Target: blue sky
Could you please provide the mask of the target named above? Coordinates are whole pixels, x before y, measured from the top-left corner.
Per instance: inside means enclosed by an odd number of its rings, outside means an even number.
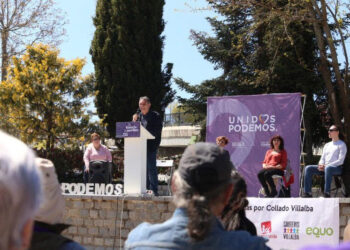
[[[207,5],[205,0],[166,0],[163,17],[166,22],[164,34],[166,38],[165,39],[163,59],[164,63],[170,62],[174,64],[173,73],[173,77],[180,77],[192,84],[198,84],[205,80],[218,76],[220,72],[214,70],[213,65],[206,61],[197,50],[193,43],[189,38],[191,29],[202,31],[211,32],[210,27],[205,18],[215,14],[209,10],[197,11],[192,9],[205,8]],[[66,26],[66,36],[63,42],[60,46],[61,56],[67,59],[72,59],[78,57],[86,59],[87,63],[83,70],[84,74],[92,73],[94,69],[89,52],[90,45],[95,29],[92,22],[92,18],[95,13],[96,0],[57,0],[58,7],[64,11],[69,22]],[[189,96],[185,93],[177,90],[179,96]],[[174,83],[173,88],[177,89]]]

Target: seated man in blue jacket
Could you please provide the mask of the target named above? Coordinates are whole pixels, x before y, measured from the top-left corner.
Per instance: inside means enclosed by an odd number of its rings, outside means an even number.
[[[174,174],[172,182],[172,188],[174,195],[174,202],[177,208],[171,218],[163,223],[152,225],[144,222],[132,231],[131,231],[125,244],[125,249],[269,249],[265,244],[265,239],[251,235],[247,232],[243,231],[226,231],[218,219],[224,208],[231,196],[233,189],[231,174],[233,167],[228,154],[221,148],[213,144],[207,143],[199,143],[190,146],[186,149],[179,164],[179,168]]]

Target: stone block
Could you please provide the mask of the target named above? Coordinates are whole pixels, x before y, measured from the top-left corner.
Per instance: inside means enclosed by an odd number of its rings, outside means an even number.
[[[94,220],[93,219],[89,219],[85,218],[84,221],[84,225],[87,226],[93,226],[94,224]]]
[[[69,200],[66,199],[65,203],[65,207],[69,209],[73,208],[73,201]]]
[[[128,235],[130,231],[131,230],[123,229],[121,231],[121,237],[123,238],[127,238]]]
[[[84,208],[84,203],[81,201],[74,201],[73,204],[73,208],[77,208],[80,209]]]
[[[73,225],[80,226],[82,226],[84,222],[85,221],[81,218],[73,218]]]
[[[155,211],[150,214],[150,219],[154,222],[158,222],[161,218],[161,213],[159,211]]]
[[[96,249],[94,250],[106,250],[105,247],[99,246],[94,248]]]
[[[111,228],[115,227],[115,220],[103,220],[103,226],[106,227]]]
[[[104,241],[104,239],[102,238],[97,237],[95,238],[94,239],[94,244],[95,246],[99,246],[103,247]]]
[[[103,237],[104,238],[108,236],[109,236],[109,232],[108,228],[102,227],[103,228],[99,228],[99,235]]]
[[[131,211],[129,213],[129,217],[131,220],[135,220],[139,218],[139,214],[137,212]]]
[[[81,235],[87,235],[87,231],[88,232],[87,228],[83,227],[78,227],[78,233]]]
[[[115,239],[115,248],[118,249],[123,249],[124,245],[124,241],[122,238],[121,241],[118,237],[118,239]]]
[[[158,205],[157,203],[157,208],[159,212],[162,212],[167,210],[168,208],[167,204],[163,203],[159,203]]]
[[[114,238],[117,237],[118,233],[119,235],[119,226],[116,228],[109,228],[108,230],[108,234],[109,236]]]
[[[133,229],[134,228],[134,224],[131,220],[127,220],[125,223],[125,226],[123,226],[127,229]]]
[[[94,226],[103,227],[104,225],[104,221],[101,219],[97,219],[92,222],[94,222]]]
[[[345,206],[347,207],[343,207],[341,210],[341,215],[346,215],[350,216],[350,206]]]
[[[98,213],[98,217],[101,219],[105,219],[106,217],[106,210],[99,210]]]
[[[80,210],[78,209],[70,209],[68,213],[68,216],[71,217],[76,217],[80,216]]]
[[[89,210],[85,209],[81,209],[80,212],[80,216],[84,218],[87,217],[89,217]]]
[[[111,206],[111,202],[109,201],[102,201],[100,205],[101,208],[104,209],[109,209],[113,206]]]
[[[113,210],[107,210],[106,213],[106,218],[109,219],[116,219],[117,217],[117,211]]]
[[[96,210],[90,210],[90,217],[93,218],[98,218],[98,211]]]
[[[95,199],[94,204],[94,208],[96,209],[100,209],[101,207],[101,205],[102,201],[96,201]]]
[[[104,246],[111,247],[115,244],[114,241],[114,239],[108,238],[104,238]]]
[[[84,202],[84,208],[87,209],[92,209],[94,206],[94,204],[92,200],[88,200]]]
[[[72,234],[76,234],[77,232],[77,227],[73,226],[72,226],[68,228],[68,233]]]
[[[74,224],[73,223],[73,218],[69,217],[67,217],[68,215],[67,216],[63,218],[63,223],[70,225]]]
[[[120,217],[122,217],[123,220],[128,219],[129,219],[129,213],[131,212],[126,211],[122,211],[124,212],[117,215]]]
[[[154,202],[150,203],[152,202],[146,204],[146,209],[150,211],[153,211],[157,209],[156,203],[152,203]]]
[[[88,234],[91,235],[98,235],[98,228],[96,227],[92,227],[88,229]]]
[[[84,245],[91,244],[92,244],[93,240],[93,238],[91,237],[83,237],[83,243]]]
[[[128,201],[126,205],[124,202],[124,207],[125,207],[129,210],[134,210],[135,208],[135,204],[133,202],[129,201]]]
[[[347,223],[346,216],[340,216],[339,222],[340,226],[345,226]]]

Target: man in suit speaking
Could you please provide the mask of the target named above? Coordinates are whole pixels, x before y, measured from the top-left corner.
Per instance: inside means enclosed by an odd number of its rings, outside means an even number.
[[[147,96],[139,97],[139,111],[133,115],[133,121],[140,121],[143,127],[147,129],[155,138],[147,141],[147,172],[146,187],[148,191],[152,190],[155,196],[158,196],[158,176],[156,164],[156,157],[159,145],[160,145],[162,128],[162,120],[160,115],[158,112],[150,110],[151,106],[150,100]]]

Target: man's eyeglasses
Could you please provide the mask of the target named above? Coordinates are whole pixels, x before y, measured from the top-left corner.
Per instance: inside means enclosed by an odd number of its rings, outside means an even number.
[[[100,139],[98,138],[94,138],[93,141],[98,141]]]

